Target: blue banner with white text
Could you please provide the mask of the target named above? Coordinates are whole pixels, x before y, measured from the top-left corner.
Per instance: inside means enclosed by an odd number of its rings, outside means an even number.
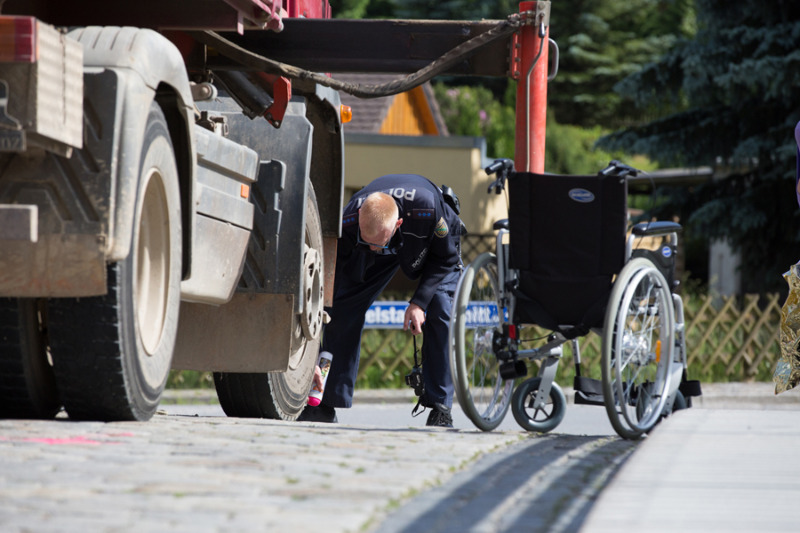
[[[370,307],[365,316],[365,328],[380,329],[402,329],[404,316],[409,302],[397,301],[377,301]],[[497,304],[492,302],[470,302],[466,311],[466,317],[467,327],[473,328],[478,327],[491,327],[499,325],[499,316]]]

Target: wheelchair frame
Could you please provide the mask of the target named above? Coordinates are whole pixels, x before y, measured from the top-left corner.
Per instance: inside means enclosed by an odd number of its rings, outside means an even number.
[[[536,348],[521,349],[524,324],[513,323],[518,297],[515,293],[519,272],[510,267],[510,232],[507,219],[495,222],[496,238],[495,253],[485,252],[469,264],[459,280],[451,316],[450,333],[451,371],[458,401],[468,418],[481,430],[490,431],[500,425],[510,405],[517,423],[528,431],[548,432],[562,421],[566,408],[566,398],[555,379],[564,344],[570,340],[576,371],[575,385],[576,403],[603,404],[612,426],[622,438],[636,439],[647,433],[664,417],[691,404],[690,396],[699,395],[699,384],[687,387],[687,353],[685,347],[683,302],[659,268],[648,256],[648,252],[636,252],[633,241],[642,237],[668,237],[671,251],[676,249],[680,225],[671,221],[635,224],[625,244],[625,264],[614,281],[606,309],[602,330],[591,328],[602,337],[602,379],[600,384],[581,376],[580,345],[577,337],[568,339],[561,331],[552,331],[544,344]],[[513,169],[511,160],[499,160],[485,170],[489,174],[497,173],[498,177],[489,189],[499,193]],[[600,173],[624,177],[637,174],[637,170],[615,161]],[[514,389],[514,380],[527,374],[527,360],[540,362],[538,375],[523,382]]]

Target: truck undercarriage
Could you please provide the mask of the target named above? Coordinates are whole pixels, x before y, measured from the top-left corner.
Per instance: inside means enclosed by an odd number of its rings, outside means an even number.
[[[526,2],[505,21],[331,20],[327,2],[235,0],[150,0],[112,5],[99,1],[6,0],[0,4],[0,31],[15,43],[15,52],[0,58],[0,109],[8,121],[0,123],[0,260],[0,415],[10,417],[52,417],[63,404],[71,418],[105,420],[148,419],[155,411],[170,368],[214,371],[219,398],[228,415],[294,419],[304,406],[316,359],[326,303],[330,303],[343,197],[343,135],[338,90],[367,98],[402,92],[441,74],[509,76],[520,81],[518,95],[518,168],[543,168],[544,118],[548,64],[549,2]],[[398,73],[398,80],[384,86],[353,86],[336,81],[335,72]],[[50,48],[43,47],[44,34],[58,41]],[[51,77],[50,57],[63,73]],[[64,117],[55,127],[46,128],[56,115]],[[29,57],[19,53],[27,46],[37,51]]]

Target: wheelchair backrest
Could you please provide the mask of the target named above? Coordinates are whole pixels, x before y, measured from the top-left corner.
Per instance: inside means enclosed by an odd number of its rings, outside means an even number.
[[[515,317],[518,322],[539,324],[552,329],[552,324],[592,327],[601,326],[614,275],[620,272],[625,260],[625,239],[627,224],[627,186],[624,178],[612,175],[581,176],[523,173],[513,173],[509,178],[510,266],[520,272],[519,295]]]

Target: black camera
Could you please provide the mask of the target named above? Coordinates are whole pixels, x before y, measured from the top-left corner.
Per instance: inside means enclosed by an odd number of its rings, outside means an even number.
[[[421,397],[424,393],[424,382],[421,367],[417,366],[414,366],[409,374],[408,373],[405,377],[406,384],[411,387],[414,391],[416,396]]]

